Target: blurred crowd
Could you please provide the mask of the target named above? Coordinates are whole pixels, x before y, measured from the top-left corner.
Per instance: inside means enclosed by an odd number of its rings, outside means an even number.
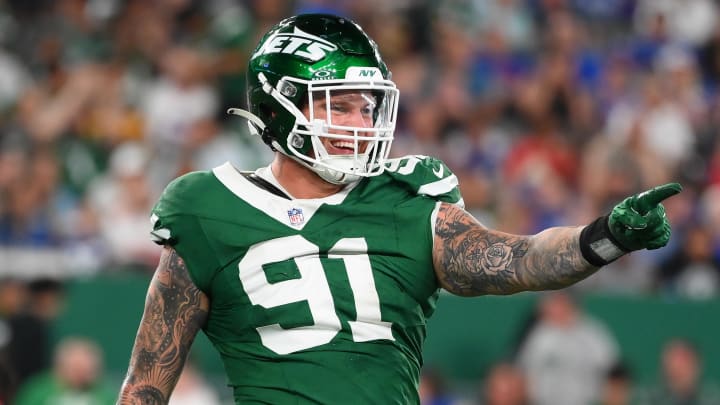
[[[699,298],[718,296],[720,247],[720,32],[718,4],[710,0],[449,0],[440,1],[198,0],[0,0],[0,267],[3,274],[64,276],[129,268],[154,269],[159,253],[148,237],[148,211],[168,181],[188,171],[209,169],[228,160],[244,170],[268,163],[271,151],[247,133],[244,120],[227,117],[226,108],[244,106],[244,68],[259,35],[283,17],[300,12],[327,12],[354,17],[378,43],[403,95],[393,154],[426,154],[441,157],[457,173],[468,209],[488,225],[508,232],[530,234],[549,226],[587,223],[627,195],[669,181],[680,181],[686,190],[666,203],[675,232],[669,248],[630,255],[579,286],[596,291],[675,294]]]
[[[652,382],[641,382],[633,376],[633,366],[626,361],[613,334],[601,320],[586,312],[578,295],[564,291],[544,293],[539,298],[534,312],[521,332],[513,354],[491,366],[472,388],[463,390],[454,389],[441,372],[426,366],[421,376],[420,391],[422,405],[711,405],[720,403],[720,382],[703,375],[705,366],[702,351],[694,342],[679,335],[668,338],[659,350],[657,375]]]
[[[393,155],[423,154],[441,157],[458,176],[467,208],[487,225],[511,233],[530,234],[550,226],[588,223],[628,195],[665,182],[680,181],[685,190],[665,203],[674,233],[668,248],[630,254],[575,287],[579,291],[704,299],[720,297],[720,5],[712,0],[294,0],[0,0],[0,285],[5,291],[58,292],[63,287],[51,281],[102,272],[153,271],[160,251],[148,238],[150,208],[170,179],[189,171],[209,169],[228,160],[246,171],[268,163],[272,155],[259,139],[252,139],[243,120],[225,115],[226,108],[246,106],[244,66],[261,34],[284,17],[301,12],[328,12],[353,18],[377,41],[402,95]],[[551,392],[543,391],[533,373],[552,379],[532,348],[549,339],[541,330],[535,344],[531,333],[517,360],[491,370],[485,380],[483,404],[523,404],[531,393],[535,403],[560,404]],[[626,368],[615,362],[614,346],[592,322],[583,326],[598,344],[599,360],[586,359],[582,364],[595,364],[593,392],[622,393],[630,378]],[[692,363],[696,355],[688,341],[668,343],[666,365]],[[0,320],[24,314],[32,298],[21,303],[4,293]],[[99,354],[90,341],[74,340],[57,348],[56,363],[62,363],[64,351]],[[44,314],[38,313],[31,324],[43,331]],[[523,400],[492,400],[506,392]],[[575,370],[568,373],[580,379],[584,374]]]
[[[636,378],[634,371],[641,365],[629,363],[613,332],[602,320],[586,310],[581,294],[566,290],[540,293],[508,352],[471,381],[461,381],[448,378],[451,373],[426,363],[422,370],[419,387],[421,405],[720,405],[720,380],[706,372],[707,365],[716,360],[703,354],[704,348],[678,331],[663,341],[656,353],[657,370],[645,379]],[[48,280],[36,280],[27,289],[20,283],[0,283],[0,405],[76,404],[113,405],[121,382],[104,364],[105,348],[88,337],[67,335],[54,345],[49,344],[49,328],[63,305],[65,292],[61,284]],[[170,405],[228,405],[233,403],[230,390],[202,369],[196,351],[191,353],[170,400]],[[21,309],[23,295],[36,304]]]

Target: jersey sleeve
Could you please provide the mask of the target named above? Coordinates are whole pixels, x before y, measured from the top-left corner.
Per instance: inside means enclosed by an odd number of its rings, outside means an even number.
[[[446,164],[439,159],[433,157],[418,155],[412,155],[390,160],[386,172],[396,180],[401,183],[413,193],[429,197],[439,201],[455,204],[464,208],[464,202],[459,189],[458,179],[454,173],[448,168]]]
[[[176,235],[179,231],[176,221],[178,217],[187,216],[188,213],[184,211],[184,206],[188,205],[187,196],[187,192],[183,189],[187,187],[183,183],[183,177],[176,179],[167,186],[152,209],[150,217],[152,228],[150,235],[152,241],[160,245],[166,245],[173,246],[177,243],[177,239]]]
[[[202,183],[206,174],[202,172],[194,172],[181,177],[175,180],[168,185],[151,211],[152,229],[150,233],[151,238],[156,244],[171,246],[184,261],[193,281],[200,290],[207,291],[215,271],[219,266],[219,262],[203,229],[202,200]]]

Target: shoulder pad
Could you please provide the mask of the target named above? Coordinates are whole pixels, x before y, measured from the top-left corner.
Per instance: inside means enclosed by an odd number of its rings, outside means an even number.
[[[191,172],[175,179],[166,187],[151,212],[150,220],[152,225],[151,238],[154,242],[162,245],[167,244],[173,245],[176,241],[172,229],[173,218],[177,216],[194,212],[196,207],[203,206],[199,199],[203,196],[209,180],[212,180],[213,176],[211,172],[205,171],[203,172]]]
[[[458,185],[458,180],[454,173],[448,168],[446,164],[437,158],[420,155],[411,155],[399,158],[389,159],[387,163],[387,167],[385,172],[395,180],[401,183],[418,195],[422,195],[430,197],[440,201],[451,203],[464,207],[464,203]]]

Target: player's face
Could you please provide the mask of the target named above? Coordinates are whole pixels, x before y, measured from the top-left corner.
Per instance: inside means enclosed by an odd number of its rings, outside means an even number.
[[[320,94],[313,98],[313,112],[314,118],[324,120],[331,125],[361,128],[373,128],[373,115],[376,104],[376,99],[370,92],[354,91],[339,91],[333,93],[328,101],[324,94]],[[322,142],[327,151],[331,155],[354,154],[354,146],[352,141],[328,138],[323,138]],[[367,147],[368,142],[360,142],[358,152],[363,153]],[[353,131],[333,131],[341,134],[353,135]],[[306,107],[303,112],[310,118],[309,107]],[[369,136],[369,133],[358,132],[360,136]]]

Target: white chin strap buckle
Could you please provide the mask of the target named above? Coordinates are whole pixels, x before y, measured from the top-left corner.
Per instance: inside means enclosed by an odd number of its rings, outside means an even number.
[[[354,158],[350,157],[329,157],[321,160],[323,165],[315,164],[314,168],[316,172],[320,177],[329,182],[335,184],[348,184],[360,180],[361,176],[347,172],[357,171],[356,162]],[[338,167],[344,171],[332,169],[331,167]]]

